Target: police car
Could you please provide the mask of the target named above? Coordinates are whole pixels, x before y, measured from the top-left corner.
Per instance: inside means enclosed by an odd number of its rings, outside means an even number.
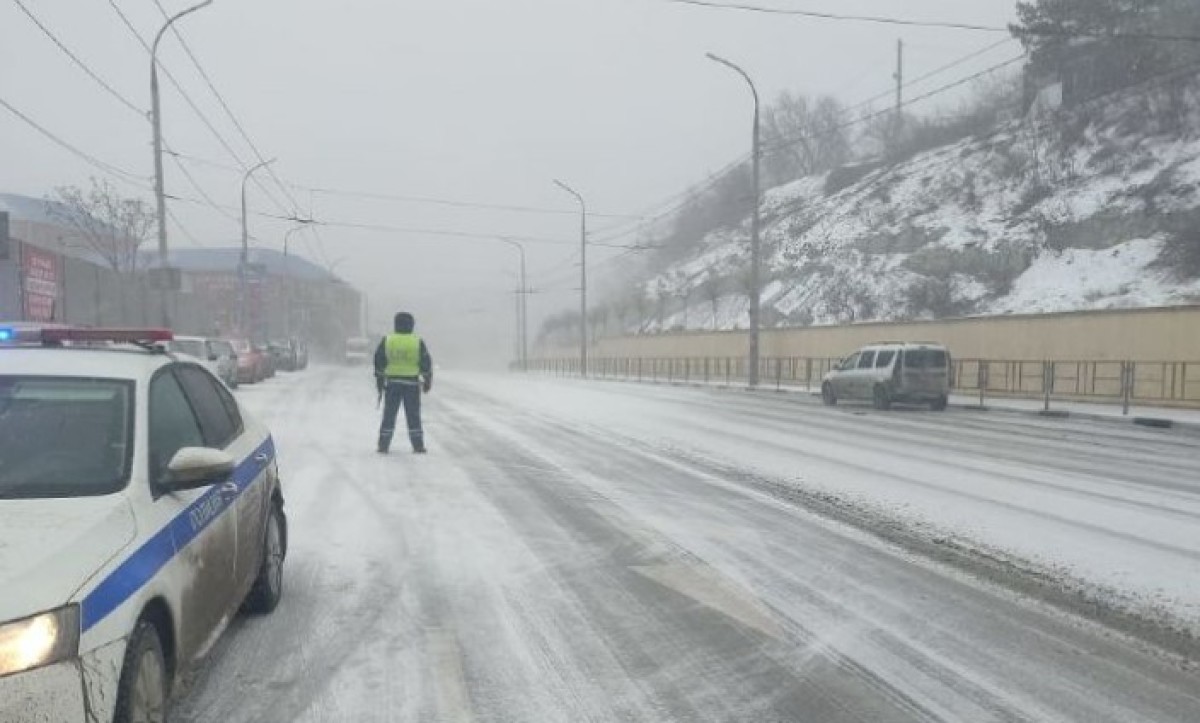
[[[0,722],[164,722],[171,687],[180,674],[204,654],[237,611],[271,612],[280,600],[288,531],[271,433],[243,411],[229,391],[200,364],[172,356],[163,346],[173,337],[168,331],[0,327]]]

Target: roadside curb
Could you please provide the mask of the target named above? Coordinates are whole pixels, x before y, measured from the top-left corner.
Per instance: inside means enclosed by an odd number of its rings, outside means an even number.
[[[966,411],[991,412],[1029,416],[1034,416],[1051,419],[1075,419],[1123,425],[1131,425],[1159,429],[1174,429],[1200,433],[1200,422],[1184,421],[1158,417],[1134,416],[1121,416],[1066,410],[1029,410],[987,405],[951,403],[952,408]]]

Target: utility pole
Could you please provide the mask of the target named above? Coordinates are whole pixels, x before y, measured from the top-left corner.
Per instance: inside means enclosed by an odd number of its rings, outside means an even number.
[[[749,299],[749,312],[750,320],[748,386],[758,387],[760,374],[761,286],[760,201],[761,191],[761,167],[760,99],[755,85],[749,75],[743,69],[731,62],[714,54],[710,53],[706,56],[711,60],[727,67],[740,75],[749,86],[754,102],[754,112],[752,136],[752,165],[753,187],[752,194],[753,212],[751,222],[751,261]]]
[[[164,34],[177,20],[210,4],[214,0],[206,0],[170,17],[155,36],[151,49],[151,74],[152,126],[155,178],[156,214],[158,240],[159,266],[162,272],[160,296],[162,317],[164,326],[170,327],[170,317],[167,299],[169,292],[166,285],[168,275],[166,270],[170,268],[166,216],[165,186],[162,153],[162,134],[161,107],[158,76],[157,50]]]
[[[901,38],[897,44],[897,67],[894,77],[896,85],[895,123],[897,127],[897,131],[901,130],[901,126],[903,121],[903,97],[904,75],[904,42]]]
[[[580,252],[581,256],[580,315],[581,338],[580,343],[580,369],[581,377],[586,378],[588,374],[588,343],[587,290],[587,217],[586,204],[583,196],[563,182],[556,179],[554,183],[577,199],[581,209]]]
[[[292,235],[306,227],[308,223],[302,223],[288,230],[284,235],[283,246],[285,273],[284,328],[286,338],[290,339],[292,335],[292,280],[290,260],[290,240]]]
[[[528,337],[527,314],[527,296],[529,292],[526,273],[526,252],[523,244],[508,238],[501,237],[496,240],[517,250],[519,254],[519,287],[516,293],[517,301],[516,313],[517,319],[516,342],[515,347],[517,359],[523,372],[528,370]]]
[[[270,159],[259,163],[249,169],[244,173],[241,184],[241,251],[239,267],[239,321],[240,331],[247,334],[247,338],[253,339],[249,329],[247,329],[248,315],[247,275],[249,262],[248,253],[247,191],[247,184],[253,173],[262,168],[274,162],[277,159]]]

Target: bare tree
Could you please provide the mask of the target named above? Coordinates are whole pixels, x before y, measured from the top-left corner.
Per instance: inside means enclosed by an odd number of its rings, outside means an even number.
[[[75,186],[57,187],[49,200],[49,215],[74,231],[77,235],[71,240],[78,247],[96,253],[115,273],[128,277],[137,271],[139,250],[156,229],[155,213],[143,199],[125,197],[107,180],[99,180],[93,177],[86,191]]]
[[[852,156],[851,140],[848,131],[848,114],[844,106],[836,99],[830,96],[811,98],[784,92],[765,113],[764,141],[769,152],[766,158],[767,173],[774,183],[782,183],[835,168],[847,162]]]

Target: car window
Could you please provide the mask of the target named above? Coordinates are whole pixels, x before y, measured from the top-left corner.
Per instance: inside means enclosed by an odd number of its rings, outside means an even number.
[[[873,367],[876,354],[872,349],[861,353],[857,366],[860,369],[869,369]]]
[[[167,371],[158,374],[151,383],[149,393],[149,473],[151,481],[159,481],[163,479],[170,461],[179,450],[188,447],[205,447],[204,438],[195,414],[174,373]]]
[[[895,350],[887,350],[879,352],[875,362],[875,368],[887,368],[891,366],[896,354]]]
[[[218,383],[205,371],[195,366],[180,366],[176,371],[199,421],[204,440],[205,446],[217,449],[224,449],[236,438],[241,422],[233,418],[218,392]]]
[[[128,480],[132,455],[133,383],[119,380],[28,376],[0,376],[0,498],[58,497],[106,494],[122,488]]]
[[[944,349],[909,349],[904,352],[904,366],[909,369],[943,369],[947,367],[947,355]]]
[[[839,365],[839,369],[844,370],[848,370],[856,368],[860,357],[860,353],[856,353],[843,360],[843,362]]]
[[[207,359],[205,347],[203,342],[199,340],[185,339],[175,339],[169,343],[169,348],[172,352],[185,354],[200,359]]]

